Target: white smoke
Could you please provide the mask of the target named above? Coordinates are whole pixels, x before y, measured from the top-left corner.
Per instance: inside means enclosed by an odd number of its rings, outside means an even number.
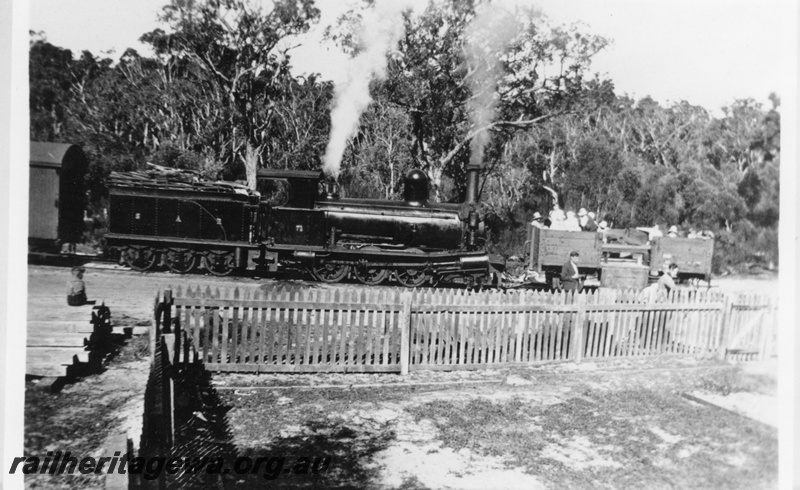
[[[465,53],[469,69],[467,79],[473,94],[468,103],[468,112],[473,131],[490,125],[494,119],[498,97],[497,92],[498,83],[503,75],[502,54],[522,30],[523,26],[518,16],[497,3],[484,2],[477,6],[474,18],[465,30]],[[482,164],[484,150],[490,139],[490,131],[479,131],[470,143],[470,164]]]
[[[334,106],[331,113],[331,130],[329,140],[323,160],[323,170],[328,175],[338,179],[342,158],[347,142],[357,131],[360,116],[372,100],[369,93],[369,85],[372,79],[381,79],[386,76],[387,64],[387,52],[395,47],[404,32],[403,12],[413,4],[410,0],[379,0],[364,12],[358,30],[360,52],[349,60],[344,79],[336,82],[334,93]]]

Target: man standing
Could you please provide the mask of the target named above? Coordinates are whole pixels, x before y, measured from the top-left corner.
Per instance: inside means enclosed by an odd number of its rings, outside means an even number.
[[[598,228],[593,216],[591,216],[595,213],[587,213],[587,211],[584,207],[579,210],[579,218],[580,224],[582,231],[587,231],[592,232],[597,231],[597,227]]]
[[[579,291],[582,287],[581,280],[581,276],[578,269],[577,262],[579,255],[578,251],[572,251],[569,257],[569,261],[565,263],[562,269],[560,277],[564,290],[569,291]]]

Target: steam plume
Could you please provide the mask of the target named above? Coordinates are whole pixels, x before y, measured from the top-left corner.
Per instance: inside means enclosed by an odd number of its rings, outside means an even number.
[[[497,101],[496,89],[503,74],[501,58],[501,54],[521,31],[522,25],[514,14],[498,5],[485,1],[476,7],[475,17],[466,28],[465,53],[469,68],[468,80],[473,95],[468,102],[468,111],[473,130],[482,128],[493,122]],[[485,146],[490,140],[490,131],[481,131],[470,142],[470,164],[482,164]]]
[[[409,0],[379,0],[369,9],[365,11],[358,29],[360,50],[349,62],[344,80],[336,83],[334,93],[335,100],[331,115],[331,130],[329,140],[323,160],[323,170],[328,175],[338,179],[342,158],[348,139],[354,135],[358,127],[360,116],[370,103],[369,85],[372,78],[381,79],[386,76],[387,60],[386,53],[395,46],[404,32],[403,13],[410,5]]]

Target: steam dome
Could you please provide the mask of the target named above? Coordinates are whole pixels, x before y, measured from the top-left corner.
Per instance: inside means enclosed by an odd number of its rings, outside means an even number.
[[[409,171],[405,178],[404,198],[406,203],[413,206],[422,206],[426,204],[429,196],[429,183],[427,175],[423,171],[416,169]]]

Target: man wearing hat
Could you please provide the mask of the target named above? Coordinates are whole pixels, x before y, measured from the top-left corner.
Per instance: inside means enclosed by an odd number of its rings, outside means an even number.
[[[675,238],[679,237],[679,234],[678,229],[676,225],[673,225],[669,228],[668,233],[668,237],[671,238]]]
[[[603,220],[599,223],[597,230],[598,233],[602,234],[602,239],[603,243],[607,243],[608,239],[607,237],[608,225],[607,221]]]
[[[84,267],[76,266],[71,269],[72,276],[67,285],[67,303],[71,306],[81,306],[85,304],[87,300],[86,293],[85,284],[83,281],[83,276],[85,271]]]
[[[572,251],[569,257],[569,261],[564,264],[560,276],[564,291],[579,291],[582,287],[581,281],[582,277],[579,272],[577,261],[580,253],[576,251]]]
[[[578,213],[580,225],[582,231],[587,231],[592,232],[597,231],[597,225],[591,215],[593,213],[587,213],[587,210],[585,208],[581,208]]]

